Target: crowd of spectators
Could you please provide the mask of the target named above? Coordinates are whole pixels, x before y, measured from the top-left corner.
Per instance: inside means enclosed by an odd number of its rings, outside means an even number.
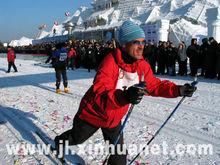
[[[184,42],[179,43],[178,47],[175,47],[173,43],[169,41],[167,42],[159,42],[158,46],[148,43],[146,46],[144,54],[145,59],[148,60],[151,66],[154,73],[163,75],[167,74],[171,76],[176,76],[176,74],[181,76],[185,76],[189,75],[193,76],[197,75],[212,79],[216,78],[220,79],[220,44],[212,37],[202,39],[202,43],[203,44],[199,45],[196,38],[192,38],[190,46],[186,46]]]

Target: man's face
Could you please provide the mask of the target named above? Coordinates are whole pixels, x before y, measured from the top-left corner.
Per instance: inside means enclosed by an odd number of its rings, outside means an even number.
[[[197,45],[197,40],[194,40],[194,44]]]
[[[145,43],[145,39],[144,38],[141,38],[134,40],[128,43],[127,43],[123,46],[126,53],[127,53],[132,57],[137,60],[140,59],[144,58],[143,57],[143,52]]]

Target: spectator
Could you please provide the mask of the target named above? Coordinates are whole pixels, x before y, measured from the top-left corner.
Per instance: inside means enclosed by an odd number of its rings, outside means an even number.
[[[179,74],[180,76],[187,75],[187,61],[186,48],[185,44],[182,42],[180,42],[178,49],[178,54],[179,70]]]
[[[15,64],[15,60],[16,56],[14,51],[12,47],[8,46],[7,58],[8,64],[8,69],[6,73],[10,73],[11,67],[12,66],[14,70],[14,72],[18,72],[17,68]]]

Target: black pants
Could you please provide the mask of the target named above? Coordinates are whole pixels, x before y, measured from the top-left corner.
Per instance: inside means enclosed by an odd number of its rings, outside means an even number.
[[[8,62],[8,71],[6,72],[10,72],[11,68],[11,65],[16,73],[17,72],[17,68],[14,63],[15,62]]]
[[[59,89],[61,80],[61,76],[62,74],[63,82],[64,87],[67,87],[68,83],[66,71],[66,66],[62,67],[58,67],[60,68],[56,67],[55,69],[56,75],[56,88]]]
[[[85,141],[95,133],[99,128],[100,127],[96,127],[82,120],[76,115],[73,122],[73,126],[72,129],[65,132],[55,138],[55,141],[64,140],[64,141],[67,140],[69,141],[69,145],[75,145],[83,143]],[[101,128],[104,138],[106,141],[108,140],[110,144],[114,144],[119,134],[120,128],[121,128],[121,124],[114,128]],[[115,154],[110,156],[108,160],[108,165],[126,165],[126,155],[119,154],[118,155],[116,151]],[[123,143],[124,145],[123,138],[123,134],[119,140],[118,145],[120,145],[121,152],[122,150],[123,152],[122,147]]]
[[[183,61],[179,61],[179,75],[184,76],[182,75],[187,75],[187,60]]]
[[[198,71],[198,67],[194,65],[190,65],[190,69],[191,71],[190,75],[193,76],[197,75]]]

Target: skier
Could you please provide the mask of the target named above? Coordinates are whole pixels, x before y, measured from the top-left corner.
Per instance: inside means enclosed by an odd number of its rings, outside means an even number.
[[[58,152],[64,152],[65,143],[68,141],[69,145],[74,145],[82,143],[95,133],[100,128],[101,128],[104,138],[110,144],[114,144],[120,131],[121,124],[121,120],[128,110],[130,105],[139,104],[144,95],[159,96],[169,98],[174,98],[180,96],[191,96],[196,89],[189,84],[181,85],[177,85],[167,80],[161,80],[155,77],[154,76],[150,66],[144,59],[142,55],[143,53],[145,42],[145,35],[143,30],[137,25],[130,21],[125,21],[120,28],[118,37],[120,48],[116,48],[113,52],[109,53],[103,60],[99,67],[96,75],[93,84],[85,94],[81,101],[78,111],[73,120],[73,128],[55,137],[55,147]],[[116,148],[122,149],[123,141],[123,134],[119,140],[117,148],[115,147],[115,154],[111,154],[108,160],[108,165],[126,165],[126,153],[121,154]],[[139,88],[134,84],[139,84],[143,77],[146,84],[145,88]],[[61,149],[61,144],[63,145]]]
[[[14,61],[15,63],[15,60],[16,56],[14,51],[12,47],[8,46],[7,58],[8,64],[8,69],[6,73],[10,73],[11,67],[12,65],[15,72],[19,72],[17,70],[17,66],[16,68]]]
[[[67,93],[69,92],[68,83],[66,71],[67,61],[67,52],[68,52],[66,48],[66,44],[64,43],[58,43],[60,44],[56,44],[56,49],[52,54],[52,62],[54,69],[55,67],[56,77],[56,93],[61,93],[60,86],[61,79],[61,75],[62,75],[64,88],[64,92]]]

